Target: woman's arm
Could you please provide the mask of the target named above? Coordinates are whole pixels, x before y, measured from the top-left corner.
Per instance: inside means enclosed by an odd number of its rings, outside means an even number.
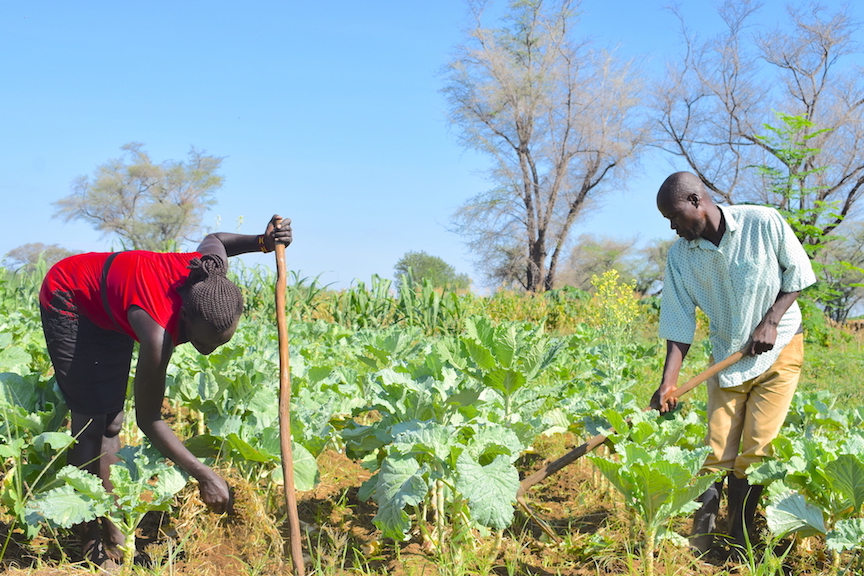
[[[202,254],[217,254],[224,259],[240,254],[262,251],[271,252],[275,250],[276,242],[288,246],[292,240],[291,219],[281,220],[277,226],[276,222],[281,218],[275,214],[271,219],[262,235],[246,235],[222,232],[213,233],[205,237],[198,247],[197,251]]]
[[[199,461],[182,443],[162,418],[161,408],[164,397],[166,369],[174,348],[171,336],[142,309],[132,305],[127,317],[140,342],[139,357],[134,380],[135,403],[137,423],[142,431],[159,451],[186,472],[198,480],[201,498],[208,506],[218,512],[229,510],[231,505],[231,496],[227,483],[207,466]]]

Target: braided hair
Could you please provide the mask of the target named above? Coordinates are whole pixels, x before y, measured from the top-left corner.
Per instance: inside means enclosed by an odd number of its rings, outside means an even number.
[[[200,317],[210,326],[219,332],[226,330],[236,322],[243,310],[243,299],[239,288],[227,278],[227,264],[218,254],[209,254],[191,260],[188,266],[190,274],[183,288],[186,294],[183,304],[191,321]]]

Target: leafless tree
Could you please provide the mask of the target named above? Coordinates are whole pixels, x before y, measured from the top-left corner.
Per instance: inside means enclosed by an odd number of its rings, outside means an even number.
[[[445,70],[447,84],[443,90],[449,104],[450,120],[458,129],[462,145],[488,155],[493,160],[488,176],[494,187],[470,199],[454,214],[454,229],[466,237],[480,267],[496,280],[515,280],[530,292],[553,287],[556,273],[573,225],[593,198],[618,183],[628,162],[635,159],[643,148],[647,131],[636,112],[642,82],[632,64],[619,62],[612,53],[593,48],[588,41],[576,39],[572,29],[579,3],[569,0],[529,0],[510,3],[498,27],[485,27],[487,1],[468,1],[473,19],[467,38]],[[509,278],[498,276],[503,270]]]
[[[805,191],[794,208],[803,210],[830,203],[833,209],[819,211],[817,225],[822,235],[828,234],[853,210],[864,189],[864,82],[860,71],[847,63],[847,56],[857,50],[853,37],[859,28],[844,9],[830,14],[817,4],[804,9],[789,8],[786,29],[758,30],[750,25],[759,6],[751,0],[727,0],[718,8],[726,30],[718,36],[702,42],[688,29],[680,12],[674,11],[681,21],[684,53],[679,63],[670,67],[664,81],[657,86],[654,98],[658,131],[657,136],[663,149],[683,159],[714,195],[727,203],[757,202],[785,208],[791,200],[767,184],[755,166],[769,166],[798,181],[795,187]],[[787,155],[773,138],[767,138],[781,115],[799,117],[807,121],[790,135],[793,145],[811,148],[814,154]]]
[[[662,287],[668,251],[677,239],[656,239],[648,243],[638,250],[632,261],[632,272],[636,280],[636,290],[643,295],[656,295],[662,291]]]
[[[203,213],[215,202],[214,193],[222,186],[223,178],[215,172],[221,167],[222,158],[206,155],[192,147],[187,162],[170,161],[154,164],[139,142],[121,146],[126,156],[110,160],[97,168],[92,179],[82,175],[74,181],[72,194],[54,202],[57,209],[55,215],[67,221],[79,219],[88,222],[104,234],[116,234],[131,248],[151,250],[164,250],[174,248],[177,241],[190,238],[198,231]]]

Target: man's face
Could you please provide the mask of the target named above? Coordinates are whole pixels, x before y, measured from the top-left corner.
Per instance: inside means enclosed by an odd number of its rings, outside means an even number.
[[[694,240],[702,235],[706,227],[704,214],[698,196],[692,195],[674,202],[664,201],[658,202],[658,208],[662,215],[670,221],[670,227],[681,237],[689,241]]]

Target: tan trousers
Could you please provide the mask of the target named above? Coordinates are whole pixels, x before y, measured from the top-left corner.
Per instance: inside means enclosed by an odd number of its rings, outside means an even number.
[[[785,419],[798,382],[803,361],[803,334],[797,334],[783,350],[773,365],[764,373],[735,387],[721,388],[717,376],[708,379],[708,432],[705,443],[713,450],[708,456],[704,465],[704,469],[733,471],[737,477],[744,478],[746,469],[752,464],[760,461],[771,454],[770,442],[777,437]]]

